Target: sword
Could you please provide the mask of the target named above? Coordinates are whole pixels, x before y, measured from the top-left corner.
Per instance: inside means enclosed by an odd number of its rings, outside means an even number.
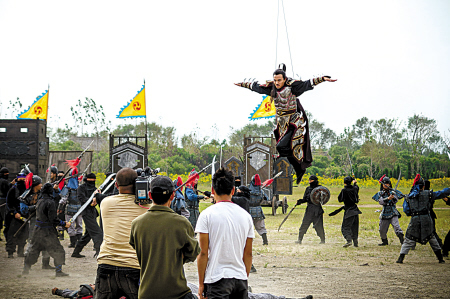
[[[90,205],[95,195],[94,191],[90,197],[80,208],[77,212],[68,222],[68,223],[72,224],[81,213],[82,212]],[[95,190],[103,190],[109,181],[111,183],[108,185],[106,190],[110,188],[115,182],[115,175],[117,175],[113,173],[105,179],[105,180],[100,187]],[[114,176],[114,180],[112,182],[111,181],[111,180]]]
[[[279,231],[281,227],[286,221],[295,208],[296,208],[297,204],[295,205],[294,206],[283,220],[280,225],[278,229],[278,231]]]
[[[28,218],[25,219],[24,217],[20,217],[20,220],[24,221],[24,222],[15,233],[13,236],[14,237],[18,236],[17,235],[21,230],[28,222],[31,218],[33,216],[37,213],[36,212],[35,210],[34,212],[30,214]]]

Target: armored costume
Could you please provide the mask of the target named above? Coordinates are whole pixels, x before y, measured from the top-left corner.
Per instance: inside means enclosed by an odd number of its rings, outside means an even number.
[[[450,231],[449,231],[446,236],[444,241],[442,250],[443,254],[444,257],[448,257],[448,256],[450,249]],[[449,205],[450,207],[450,201],[447,197],[446,204],[447,205]]]
[[[409,194],[405,199],[409,207],[410,211],[407,215],[411,215],[411,219],[407,229],[404,242],[401,248],[400,255],[396,263],[402,263],[405,256],[411,248],[415,247],[417,241],[418,242],[425,245],[428,241],[440,263],[444,263],[441,248],[433,233],[434,232],[433,223],[430,213],[430,210],[432,205],[436,199],[440,199],[450,195],[450,188],[446,188],[440,191],[434,192],[431,190],[424,190],[424,182],[422,178],[416,177],[414,186]]]
[[[197,194],[197,189],[198,177],[197,179],[193,179],[191,182],[186,185],[185,192],[185,200],[187,205],[187,209],[189,213],[190,214],[188,219],[191,224],[193,227],[195,229],[199,215],[199,200],[204,198],[204,196],[198,195]],[[188,179],[197,174],[196,170],[192,170],[190,174]]]
[[[174,198],[171,204],[171,209],[178,214],[183,216],[189,219],[190,214],[186,207],[186,203],[182,191],[182,186],[180,189],[176,191]],[[177,179],[173,181],[175,188],[176,188],[182,185],[182,181],[180,176]]]
[[[17,181],[7,194],[6,203],[7,210],[5,218],[5,228],[4,233],[6,240],[6,249],[9,258],[13,258],[13,254],[16,250],[17,246],[17,254],[20,258],[24,256],[24,249],[29,233],[29,224],[25,225],[16,235],[16,233],[29,215],[23,209],[21,212],[21,201],[20,197],[27,189],[25,179],[30,172],[23,168],[17,176]],[[15,218],[17,214],[22,218]]]
[[[259,175],[255,174],[252,179],[248,187],[250,190],[250,200],[249,204],[250,208],[250,214],[252,217],[254,226],[256,230],[263,240],[263,245],[268,245],[267,232],[264,221],[265,217],[261,205],[262,200],[266,197],[263,193],[261,189],[261,181]]]
[[[57,218],[57,214],[55,202],[52,196],[53,192],[52,184],[46,183],[42,189],[42,196],[39,200],[36,206],[36,223],[34,232],[31,240],[30,249],[26,257],[25,257],[23,274],[28,274],[32,265],[36,263],[41,251],[47,251],[52,258],[54,259],[56,268],[56,277],[67,276],[68,274],[62,272],[62,266],[65,262],[65,251],[58,238],[58,234],[55,227],[58,225],[64,226],[66,224]]]
[[[12,184],[8,182],[8,176],[9,172],[8,168],[4,167],[3,166],[0,170],[0,232],[3,228],[6,214],[6,200],[7,194],[9,190],[12,186]],[[2,240],[0,236],[0,241]]]
[[[314,175],[313,175],[308,179],[313,181],[305,190],[303,198],[297,201],[297,206],[303,203],[307,203],[307,208],[306,208],[302,223],[299,229],[298,239],[296,243],[301,244],[304,235],[307,231],[312,222],[313,223],[313,227],[320,238],[322,244],[325,243],[325,234],[323,224],[323,215],[324,211],[321,205],[317,205],[311,202],[310,196],[313,189],[319,186],[318,178]]]
[[[27,256],[32,248],[31,241],[33,238],[36,228],[37,217],[37,213],[36,209],[39,198],[39,194],[34,192],[33,188],[38,185],[42,183],[42,179],[38,176],[34,175],[32,179],[32,186],[30,192],[25,196],[21,200],[21,210],[27,213],[29,219],[28,242],[24,255]],[[43,250],[42,253],[42,269],[54,269],[54,267],[50,266],[49,261],[50,263],[50,256],[47,251]]]
[[[81,207],[81,203],[78,198],[77,193],[78,185],[78,181],[77,177],[73,177],[68,180],[68,183],[61,192],[61,201],[60,199],[58,210],[65,209],[65,221],[68,222],[78,211]],[[81,215],[76,218],[72,224],[68,229],[68,233],[70,238],[70,243],[69,248],[74,248],[77,242],[81,237],[83,233],[82,221],[82,217]],[[77,173],[76,168],[71,170],[71,176]]]
[[[382,242],[379,246],[383,246],[388,245],[387,233],[390,225],[392,225],[394,229],[395,233],[399,239],[400,243],[403,244],[404,239],[404,235],[399,223],[399,219],[401,216],[400,212],[396,209],[396,204],[398,200],[404,197],[402,193],[397,190],[394,192],[389,189],[383,188],[384,185],[392,187],[391,183],[389,178],[385,176],[381,181],[381,190],[372,197],[376,201],[383,206],[380,216],[379,231]]]
[[[342,223],[341,230],[342,233],[347,242],[344,246],[345,247],[351,246],[352,242],[355,247],[358,247],[359,220],[359,215],[362,212],[358,209],[357,204],[359,201],[359,188],[355,182],[352,186],[351,184],[353,179],[350,177],[345,177],[344,180],[345,185],[338,196],[338,201],[344,203],[344,210],[345,210]]]
[[[297,184],[300,182],[306,170],[312,163],[312,157],[310,145],[309,126],[307,117],[305,112],[297,97],[309,90],[311,90],[318,84],[324,81],[325,77],[321,77],[304,81],[286,78],[285,73],[285,67],[283,64],[283,70],[279,69],[275,71],[274,75],[278,73],[283,75],[286,80],[285,84],[278,90],[275,86],[274,81],[268,81],[264,84],[259,84],[257,81],[253,82],[246,82],[235,84],[247,88],[255,92],[271,96],[276,110],[276,126],[274,130],[275,137],[277,141],[277,151],[281,157],[287,157],[296,172],[297,178]]]
[[[81,214],[83,218],[85,225],[85,232],[83,236],[77,241],[75,248],[72,254],[72,257],[80,258],[85,256],[80,254],[82,250],[89,242],[92,238],[94,245],[94,249],[96,250],[96,254],[93,256],[97,256],[100,250],[100,247],[103,240],[103,233],[97,222],[97,218],[99,214],[95,206],[88,205]],[[91,181],[87,180],[88,179],[96,179],[95,174],[91,173],[86,176],[85,183],[78,187],[77,192],[77,198],[82,205],[86,203],[94,191],[97,189],[95,185],[95,181]]]

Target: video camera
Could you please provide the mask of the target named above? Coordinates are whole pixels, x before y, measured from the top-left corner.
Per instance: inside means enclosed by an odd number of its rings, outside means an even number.
[[[137,204],[144,205],[151,204],[152,200],[150,199],[148,194],[149,194],[151,182],[157,175],[160,171],[160,168],[152,169],[150,167],[146,167],[145,169],[141,171],[139,176],[136,178],[135,183],[135,203]]]

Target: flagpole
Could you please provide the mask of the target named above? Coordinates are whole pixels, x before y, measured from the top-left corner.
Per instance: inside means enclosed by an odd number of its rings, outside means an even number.
[[[47,128],[49,116],[48,112],[49,108],[49,91],[50,89],[49,84],[48,82],[47,98],[47,104],[46,119],[46,129],[45,136],[47,136]]]
[[[145,134],[146,139],[145,140],[145,144],[147,152],[147,158],[146,156],[147,163],[147,167],[148,165],[148,156],[147,141],[148,137],[147,124],[147,115],[145,110]],[[145,77],[144,79],[144,100],[145,109],[146,111],[147,109],[146,98],[145,81]]]

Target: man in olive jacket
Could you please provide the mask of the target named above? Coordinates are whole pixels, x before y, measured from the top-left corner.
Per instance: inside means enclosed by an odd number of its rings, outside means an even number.
[[[150,194],[154,204],[146,213],[136,218],[131,224],[130,245],[135,249],[141,269],[140,274],[140,283],[138,295],[140,299],[160,298],[187,299],[195,298],[187,284],[186,278],[183,269],[183,263],[194,262],[200,251],[199,243],[194,236],[193,227],[186,218],[174,212],[170,207],[175,194],[172,181],[167,176],[159,176],[152,180]]]

